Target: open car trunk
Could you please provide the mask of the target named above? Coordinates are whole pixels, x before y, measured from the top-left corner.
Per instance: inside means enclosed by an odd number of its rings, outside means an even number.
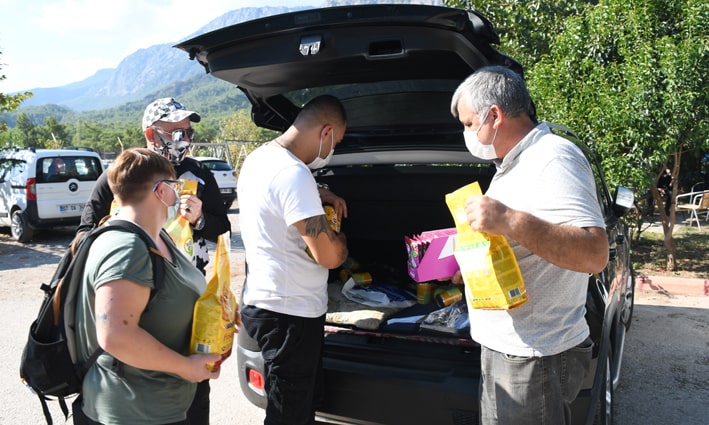
[[[343,220],[341,228],[347,237],[350,256],[357,264],[347,271],[372,274],[373,286],[386,285],[398,288],[416,296],[416,282],[407,274],[407,253],[404,239],[426,231],[454,227],[454,222],[445,202],[445,194],[477,180],[485,191],[494,172],[493,165],[452,165],[427,166],[423,165],[389,165],[333,167],[317,178],[318,182],[327,184],[332,191],[346,200],[348,207],[348,217]],[[396,334],[399,336],[425,334],[429,335],[456,336],[446,331],[436,332],[422,330],[416,321],[438,309],[434,299],[430,304],[417,304],[409,308],[395,307],[372,308],[349,301],[341,294],[342,283],[347,278],[341,274],[342,268],[331,271],[329,288],[330,300],[328,323],[344,327]],[[443,288],[451,283],[434,281],[431,286]],[[458,333],[468,339],[468,331]]]
[[[469,385],[479,379],[479,346],[470,339],[468,328],[462,329],[438,330],[422,327],[423,319],[438,310],[435,301],[384,314],[363,305],[350,311],[335,311],[343,305],[333,301],[341,287],[338,269],[330,274],[330,301],[323,359],[326,398],[320,412],[321,418],[355,417],[378,423],[437,423],[464,424],[477,423],[477,404],[470,401],[477,399],[477,385]],[[407,255],[404,238],[429,230],[454,227],[454,222],[445,202],[445,194],[477,180],[485,191],[494,172],[493,165],[460,165],[353,166],[332,168],[316,179],[347,201],[349,215],[342,223],[342,230],[347,236],[350,256],[360,263],[359,271],[372,273],[373,285],[382,284],[396,285],[415,294],[415,282],[407,274]],[[437,400],[446,400],[433,405],[414,401],[425,400],[430,390],[437,393]],[[441,423],[441,418],[451,419]]]

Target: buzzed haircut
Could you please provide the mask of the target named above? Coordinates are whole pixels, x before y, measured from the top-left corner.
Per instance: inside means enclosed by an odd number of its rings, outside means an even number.
[[[303,108],[296,119],[296,123],[308,122],[327,123],[340,126],[345,126],[347,121],[345,109],[339,99],[331,95],[321,95],[309,101]]]

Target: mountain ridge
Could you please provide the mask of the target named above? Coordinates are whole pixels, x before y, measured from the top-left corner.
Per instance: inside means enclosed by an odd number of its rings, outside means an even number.
[[[237,8],[214,19],[195,32],[172,43],[163,43],[140,49],[124,58],[117,67],[98,70],[95,74],[83,80],[58,87],[46,88],[38,88],[25,90],[33,93],[32,97],[23,102],[22,108],[53,104],[78,112],[111,108],[142,99],[166,86],[195,78],[205,73],[204,68],[194,61],[189,60],[184,52],[171,46],[182,41],[216,29],[267,16],[312,8],[312,6],[287,7],[283,6],[266,6]]]
[[[186,104],[198,104],[201,112],[208,113],[215,119],[227,117],[239,109],[249,107],[249,103],[238,87],[211,76],[197,61],[189,60],[185,52],[173,47],[180,42],[217,29],[268,16],[314,8],[382,3],[397,4],[421,4],[444,5],[442,0],[322,0],[321,4],[290,7],[280,6],[246,7],[238,8],[217,17],[196,31],[172,43],[163,43],[140,49],[124,58],[117,67],[98,70],[95,74],[83,80],[58,87],[29,89],[33,96],[24,101],[19,109],[0,115],[0,121],[5,121],[10,128],[15,128],[19,114],[26,114],[31,123],[40,124],[48,117],[54,117],[58,122],[67,123],[87,122],[109,124],[122,121],[135,121],[146,104],[159,97],[174,96]]]

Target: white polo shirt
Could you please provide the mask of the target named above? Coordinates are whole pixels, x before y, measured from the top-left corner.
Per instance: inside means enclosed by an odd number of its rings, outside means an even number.
[[[508,239],[520,267],[529,299],[524,305],[511,310],[482,310],[469,308],[472,338],[481,344],[496,351],[517,356],[546,356],[560,353],[581,343],[590,334],[584,317],[587,291],[588,274],[576,272],[558,267],[537,256],[515,241]],[[542,123],[530,132],[501,162],[486,194],[513,209],[528,213],[551,223],[579,227],[606,227],[597,197],[595,181],[590,165],[580,149],[570,141],[551,133],[547,125]]]

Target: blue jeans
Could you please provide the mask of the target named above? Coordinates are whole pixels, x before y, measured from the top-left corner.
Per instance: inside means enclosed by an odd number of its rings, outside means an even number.
[[[564,352],[552,356],[540,357],[522,357],[509,355],[482,347],[481,359],[480,408],[480,425],[568,425],[570,421],[570,405],[579,393],[584,379],[590,371],[593,343],[588,337],[584,342]]]
[[[325,315],[315,318],[306,318],[277,313],[247,305],[241,311],[242,323],[247,334],[258,342],[264,362],[265,388],[267,399],[265,425],[299,425],[314,424],[314,415],[319,396],[322,364],[321,359],[324,336]]]

